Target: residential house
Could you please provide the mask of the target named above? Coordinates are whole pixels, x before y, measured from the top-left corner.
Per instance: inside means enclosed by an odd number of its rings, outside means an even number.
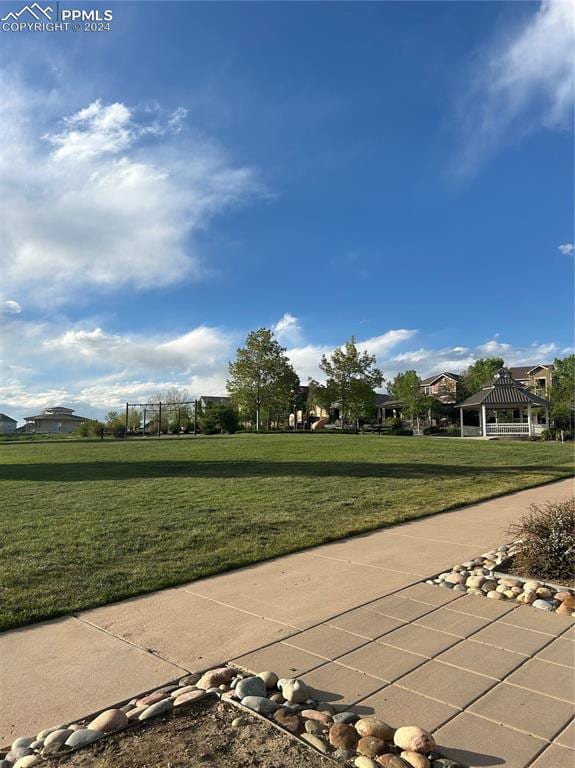
[[[75,415],[73,409],[58,406],[44,409],[39,415],[25,417],[26,424],[24,430],[27,433],[45,434],[58,433],[73,433],[78,429],[79,425],[89,420],[89,418]]]
[[[231,397],[227,396],[200,396],[197,401],[202,410],[209,406],[213,405],[224,406],[231,406],[232,402]]]
[[[544,397],[548,396],[552,384],[554,368],[552,364],[537,364],[528,366],[514,367],[509,368],[510,374],[515,381],[529,390]]]
[[[452,404],[457,401],[458,389],[458,384],[460,380],[460,375],[450,372],[442,372],[421,381],[421,387],[424,393],[431,396],[445,404]]]
[[[12,434],[16,432],[17,420],[14,419],[6,415],[7,414],[0,413],[0,434]]]

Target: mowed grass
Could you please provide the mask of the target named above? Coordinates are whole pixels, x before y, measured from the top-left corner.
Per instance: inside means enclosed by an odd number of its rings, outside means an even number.
[[[570,447],[552,443],[476,442],[445,439],[306,434],[302,435],[246,435],[119,442],[73,442],[0,445],[0,628],[9,628],[180,583],[359,532],[434,513],[507,492],[566,477],[572,472]]]

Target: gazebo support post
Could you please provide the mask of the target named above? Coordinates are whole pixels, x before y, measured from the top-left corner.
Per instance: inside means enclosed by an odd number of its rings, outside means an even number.
[[[549,410],[549,406],[547,405],[545,409],[546,423],[546,429],[549,430],[550,428],[550,421]]]
[[[482,404],[481,409],[482,433],[485,438],[487,435],[487,427],[486,406]]]
[[[532,407],[530,402],[528,405],[528,433],[531,438],[532,435]]]
[[[461,408],[459,409],[460,415],[460,436],[464,438],[464,430],[463,413],[463,409]]]

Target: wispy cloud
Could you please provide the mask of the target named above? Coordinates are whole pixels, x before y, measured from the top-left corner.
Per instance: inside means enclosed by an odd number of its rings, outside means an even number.
[[[462,174],[471,172],[502,145],[541,127],[549,129],[569,129],[572,125],[575,94],[573,55],[575,48],[575,6],[571,0],[542,0],[534,14],[520,25],[512,29],[501,30],[474,58],[470,73],[463,86],[459,110],[459,119],[463,134],[463,149],[457,157],[457,171]]]
[[[298,318],[288,312],[284,314],[276,324],[272,328],[277,338],[283,344],[296,345],[302,342],[302,331],[299,320]]]
[[[22,311],[21,305],[17,301],[11,300],[4,300],[0,306],[0,314],[20,314]]]
[[[18,299],[26,293],[30,301],[48,307],[81,300],[84,291],[113,291],[125,287],[137,290],[167,286],[202,274],[203,264],[195,242],[197,233],[205,229],[216,215],[262,192],[254,169],[234,166],[220,146],[213,142],[193,139],[183,130],[185,110],[181,109],[160,119],[157,108],[151,118],[120,102],[105,104],[98,100],[60,120],[53,128],[38,135],[36,127],[45,117],[42,101],[11,76],[0,72],[0,139],[3,151],[0,163],[0,196],[2,200],[2,227],[0,233],[0,250],[2,254],[3,290]]]
[[[575,254],[575,245],[572,243],[566,243],[558,246],[558,249],[562,254],[567,255],[571,255]]]

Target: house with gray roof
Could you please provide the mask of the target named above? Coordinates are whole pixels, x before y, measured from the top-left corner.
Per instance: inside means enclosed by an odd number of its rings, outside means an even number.
[[[23,418],[26,423],[24,431],[27,433],[44,434],[61,433],[70,433],[74,432],[78,429],[79,425],[89,420],[89,418],[75,415],[74,409],[67,408],[62,406],[55,406],[43,410],[40,414]]]
[[[0,413],[0,434],[11,434],[15,433],[17,425],[17,420],[14,419],[6,415],[7,414]]]

